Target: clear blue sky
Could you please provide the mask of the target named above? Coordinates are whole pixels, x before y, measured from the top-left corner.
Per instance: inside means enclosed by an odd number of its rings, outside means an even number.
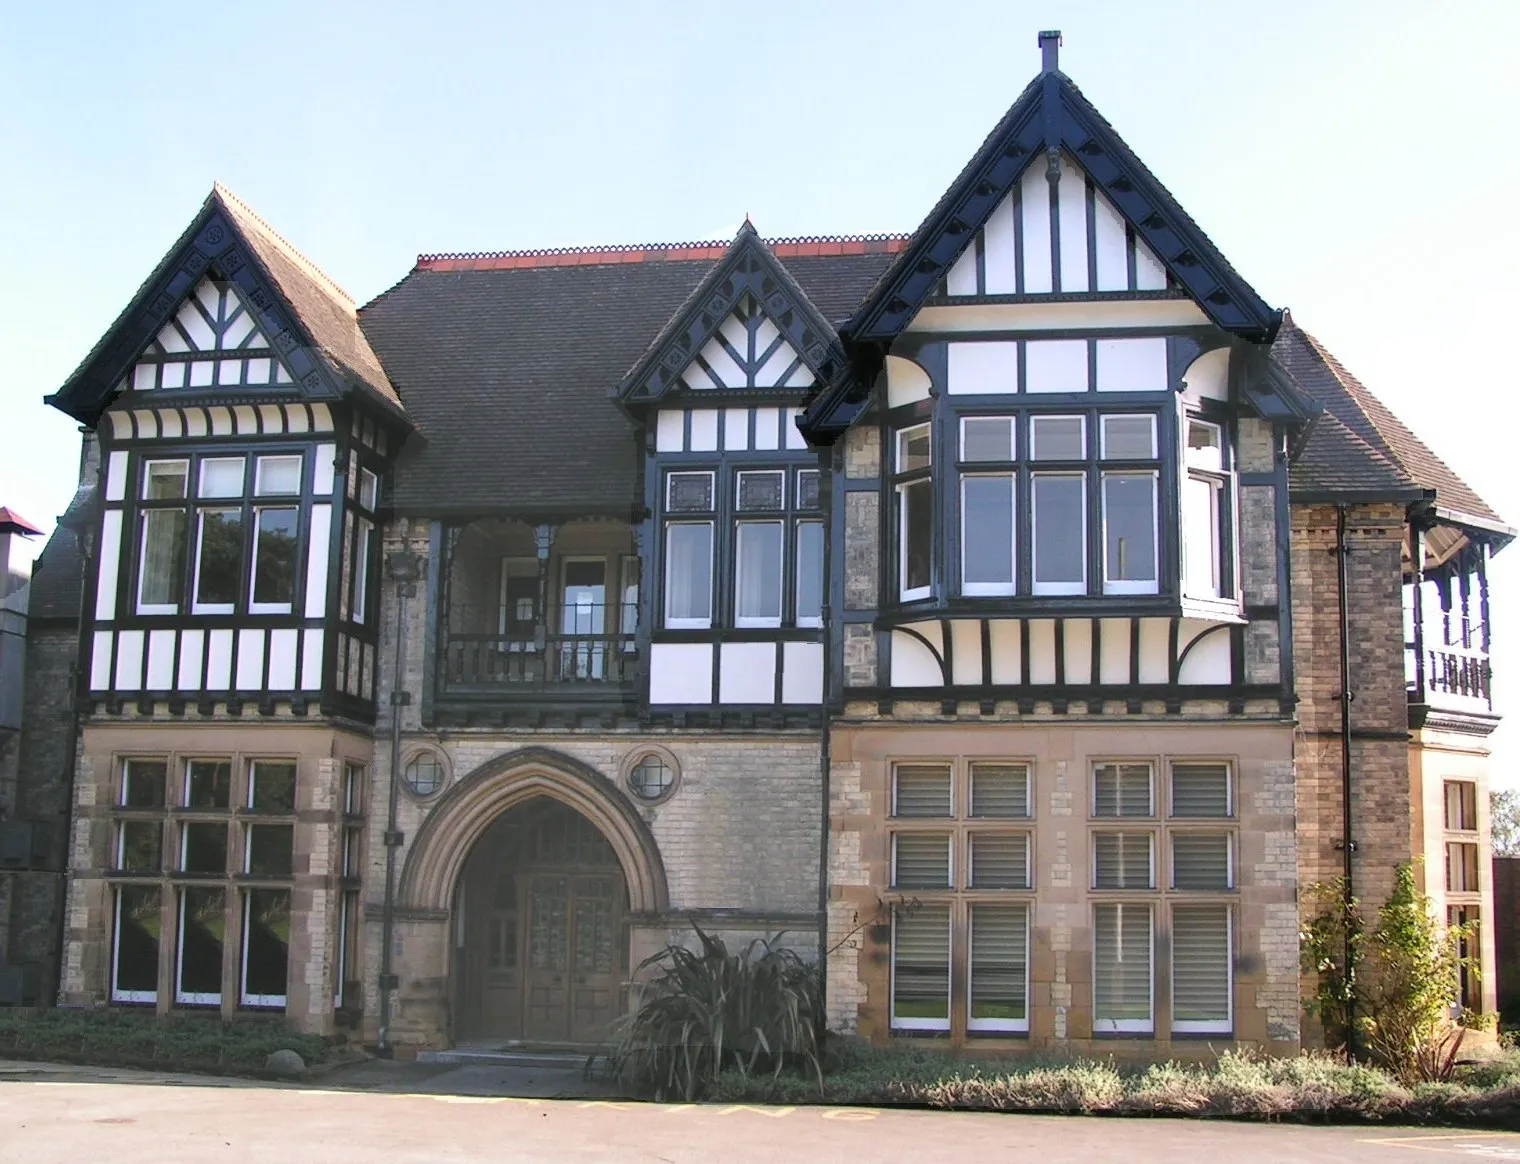
[[[362,302],[404,276],[417,252],[727,237],[748,212],[764,235],[910,231],[1038,67],[1037,30],[1061,27],[1067,71],[1271,304],[1287,306],[1512,522],[1520,523],[1520,475],[1515,472],[1512,347],[1520,260],[1514,123],[1520,108],[1520,3],[1095,2],[658,4],[415,3],[113,4],[12,6],[0,37],[0,349],[6,353],[0,500],[48,527],[72,494],[78,441],[71,422],[40,404],[99,337],[196,210],[214,180],[224,181]],[[1500,556],[1493,569],[1500,692],[1520,662],[1520,545]],[[1498,733],[1498,781],[1512,784],[1513,751],[1508,727]]]

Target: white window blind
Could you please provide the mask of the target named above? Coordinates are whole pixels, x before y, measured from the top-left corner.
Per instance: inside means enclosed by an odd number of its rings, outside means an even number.
[[[948,818],[951,814],[952,797],[951,793],[952,773],[949,765],[931,764],[899,764],[894,767],[894,792],[893,815],[897,817],[930,818]]]
[[[892,985],[892,1026],[905,1029],[949,1029],[949,906],[937,905],[897,910],[893,920]]]
[[[1094,909],[1094,1028],[1098,1031],[1148,1031],[1152,1029],[1152,923],[1150,905],[1126,904],[1098,904]]]
[[[1232,869],[1230,835],[1223,833],[1177,833],[1172,835],[1172,887],[1178,889],[1206,890],[1227,889],[1232,886]]]
[[[1232,815],[1229,766],[1222,763],[1181,763],[1172,765],[1171,798],[1171,816],[1179,818],[1226,818]]]
[[[978,905],[970,910],[970,976],[968,1030],[1028,1030],[1027,992],[1028,968],[1028,910],[1026,905]]]
[[[1152,851],[1152,833],[1095,833],[1093,837],[1094,852],[1093,871],[1093,884],[1096,889],[1149,889],[1154,887]]]
[[[1224,905],[1179,905],[1173,908],[1172,943],[1173,1030],[1180,1032],[1223,1032],[1231,1029],[1232,958],[1230,913]]]
[[[948,833],[896,833],[893,840],[893,887],[908,889],[947,889],[950,884],[950,863],[951,841]]]
[[[972,763],[971,768],[971,816],[981,818],[1026,818],[1031,815],[1030,808],[1029,769],[1027,765],[1017,764]]]
[[[975,832],[970,835],[971,859],[971,887],[978,889],[1029,889],[1029,836],[1025,833],[1001,833]]]
[[[1093,814],[1100,817],[1148,817],[1152,815],[1152,772],[1150,764],[1104,764],[1094,767]]]

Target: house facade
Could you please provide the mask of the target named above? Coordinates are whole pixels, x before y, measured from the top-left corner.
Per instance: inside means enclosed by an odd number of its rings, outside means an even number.
[[[60,890],[11,913],[33,937],[0,957],[56,985],[61,1004],[280,1013],[303,1030],[351,1028],[384,1047],[597,1043],[628,1004],[635,967],[695,924],[734,943],[773,933],[825,964],[830,1028],[871,1038],[1166,1056],[1228,1041],[1283,1052],[1303,1044],[1298,889],[1345,871],[1370,900],[1413,855],[1453,920],[1487,916],[1485,738],[1490,729],[1486,560],[1511,531],[1309,335],[1259,297],[1062,72],[1047,34],[1044,66],[913,235],[763,240],[748,222],[731,242],[421,257],[402,281],[362,307],[221,186],[52,403],[85,426],[80,491],[32,584],[33,624],[55,636],[26,665],[72,664],[71,703],[24,719],[19,783],[39,805],[27,871]],[[1467,1002],[1493,1010],[1488,974]]]

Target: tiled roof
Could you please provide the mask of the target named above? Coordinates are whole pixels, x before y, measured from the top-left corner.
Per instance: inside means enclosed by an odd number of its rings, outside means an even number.
[[[234,222],[316,346],[341,377],[365,387],[392,405],[399,406],[401,401],[358,323],[355,303],[346,291],[276,232],[228,188],[217,183],[211,195]]]
[[[496,507],[535,509],[545,513],[628,513],[638,501],[639,452],[632,427],[612,399],[612,391],[730,244],[718,243],[696,256],[632,262],[620,251],[598,251],[605,261],[540,262],[518,262],[526,253],[481,257],[453,267],[425,257],[406,278],[359,311],[363,330],[387,369],[422,440],[409,441],[397,465],[393,497],[401,512],[466,512]],[[892,257],[889,243],[844,254],[845,240],[832,240],[842,253],[797,254],[786,260],[786,267],[824,317],[835,322],[849,314]]]
[[[37,535],[44,532],[8,507],[0,507],[0,532],[19,532],[26,535]]]
[[[440,271],[489,270],[671,261],[718,261],[732,243],[717,241],[668,243],[630,244],[577,248],[556,248],[512,251],[426,254],[418,257],[415,269]],[[781,259],[838,255],[897,254],[906,247],[911,235],[860,235],[856,236],[808,236],[765,240],[772,253]]]
[[[1292,488],[1297,492],[1340,489],[1368,491],[1392,486],[1395,481],[1435,493],[1435,505],[1457,520],[1467,518],[1479,525],[1504,528],[1503,520],[1466,483],[1311,335],[1287,317],[1272,350],[1273,358],[1292,375],[1301,387],[1324,409],[1292,471]]]

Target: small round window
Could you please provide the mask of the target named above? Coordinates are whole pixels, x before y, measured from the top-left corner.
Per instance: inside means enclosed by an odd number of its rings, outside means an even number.
[[[409,791],[418,797],[428,797],[437,792],[443,785],[446,775],[444,765],[436,753],[425,751],[415,755],[408,760],[404,769],[404,781]]]
[[[642,799],[653,801],[663,798],[675,784],[675,772],[673,767],[657,754],[644,755],[629,772],[629,783],[634,793]]]

